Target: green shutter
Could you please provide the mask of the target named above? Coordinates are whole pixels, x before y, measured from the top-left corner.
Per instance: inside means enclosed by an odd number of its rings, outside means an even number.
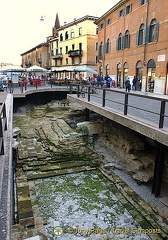
[[[139,46],[139,31],[140,33],[139,29],[136,33],[136,46]]]
[[[117,38],[116,41],[116,50],[119,50],[119,38]]]
[[[146,26],[148,27],[144,28],[145,36],[145,43],[149,43],[150,39],[150,26]]]
[[[156,30],[155,41],[158,41],[159,31],[159,23],[157,21],[156,26]]]
[[[122,36],[121,39],[121,49],[125,49],[126,41],[125,40],[125,36]]]

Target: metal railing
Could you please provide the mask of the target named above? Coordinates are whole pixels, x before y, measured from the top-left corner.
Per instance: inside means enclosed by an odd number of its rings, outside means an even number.
[[[168,99],[165,99],[161,97],[149,96],[144,95],[140,93],[128,92],[123,91],[116,89],[101,88],[89,85],[77,84],[70,84],[70,93],[71,95],[74,91],[76,93],[78,97],[80,97],[85,89],[85,97],[89,103],[91,101],[101,104],[102,107],[109,107],[119,111],[123,113],[123,115],[127,115],[129,114],[131,115],[140,117],[142,119],[153,121],[157,123],[159,128],[163,128],[165,125],[165,117],[167,121],[168,119]],[[145,115],[149,113],[149,116]]]
[[[4,155],[4,131],[8,130],[7,129],[7,124],[6,111],[6,107],[5,103],[0,103],[1,107],[0,108],[0,155]]]

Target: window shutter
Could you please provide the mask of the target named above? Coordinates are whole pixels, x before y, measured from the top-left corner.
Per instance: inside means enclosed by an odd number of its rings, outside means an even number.
[[[139,33],[140,33],[139,29],[136,33],[136,46],[139,46]]]
[[[118,18],[120,18],[120,10],[118,13]]]
[[[126,36],[124,36],[126,35],[122,36],[121,43],[121,49],[125,49],[126,47]]]
[[[132,12],[132,2],[130,5],[130,12]]]
[[[124,8],[122,12],[123,13],[122,16],[125,16],[126,14],[126,8]]]
[[[159,31],[159,23],[157,21],[156,26],[156,28],[155,41],[158,41]]]
[[[118,46],[119,44],[118,45],[119,39],[118,37],[116,40],[116,50],[120,50],[118,48],[120,47]]]
[[[127,45],[128,43],[127,48],[130,48],[130,34],[128,34],[128,41]]]
[[[126,44],[125,41],[125,36],[122,36],[121,39],[121,49],[124,49]]]
[[[145,43],[149,43],[150,41],[150,26],[146,26],[148,27],[144,28],[145,38]]]

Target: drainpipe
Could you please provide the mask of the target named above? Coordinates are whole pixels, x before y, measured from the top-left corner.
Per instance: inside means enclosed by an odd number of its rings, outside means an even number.
[[[144,54],[143,61],[143,65],[146,66],[146,44],[147,46],[146,41],[146,36],[145,34],[145,38],[144,41],[145,39],[144,46]],[[148,22],[149,8],[149,0],[148,1],[146,7],[146,28],[148,26]],[[145,91],[147,91],[147,80],[146,82]]]
[[[103,51],[104,49],[103,54],[104,52],[103,57],[103,68],[106,70],[105,65],[105,58],[106,44],[106,21],[104,18],[104,26],[105,24],[104,33],[104,47]],[[106,71],[105,71],[105,72],[106,72]]]

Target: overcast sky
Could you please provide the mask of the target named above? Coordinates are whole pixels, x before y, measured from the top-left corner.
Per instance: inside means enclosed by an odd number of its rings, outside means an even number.
[[[58,14],[61,26],[66,22],[71,22],[75,18],[77,19],[86,15],[90,15],[100,17],[120,0],[106,0],[102,2],[95,0],[85,0],[81,1],[77,0],[29,0],[28,1],[22,0],[5,0],[0,5],[1,6],[0,17],[0,64],[3,62],[9,62],[15,64],[21,64],[21,59],[20,54],[28,50],[41,43],[46,41],[46,37],[52,35],[52,28],[55,22],[56,12]],[[41,16],[45,16],[44,21],[40,21]]]

